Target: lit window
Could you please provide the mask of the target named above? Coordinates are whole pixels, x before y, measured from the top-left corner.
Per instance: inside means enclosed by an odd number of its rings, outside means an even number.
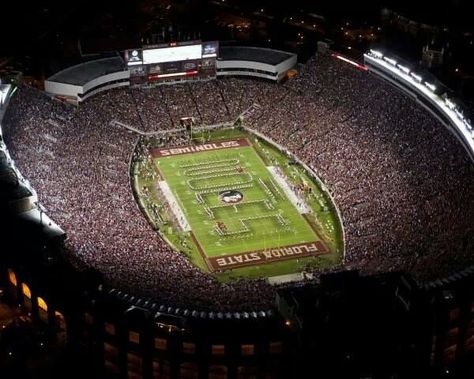
[[[155,338],[155,349],[162,350],[166,350],[167,348],[167,340],[162,338]]]
[[[282,352],[282,343],[280,342],[271,342],[269,346],[269,352],[273,354],[277,354]]]
[[[193,343],[187,342],[183,342],[182,347],[184,353],[190,354],[194,354],[196,349],[195,344]]]
[[[10,269],[8,269],[8,276],[10,283],[14,285],[15,286],[17,286],[18,283],[17,282],[16,274]]]
[[[29,299],[31,299],[31,291],[28,286],[24,283],[22,283],[22,291],[25,296]]]
[[[46,312],[48,311],[48,307],[46,302],[45,302],[43,298],[39,297],[37,298],[38,306],[38,307]]]
[[[225,353],[225,345],[212,345],[212,355],[224,355]]]
[[[253,344],[244,344],[242,345],[241,346],[241,352],[243,356],[247,356],[254,355],[254,351],[255,349]]]
[[[185,379],[197,379],[198,377],[198,372],[199,370],[196,362],[184,362],[180,364],[180,376],[178,377]]]
[[[137,344],[139,344],[140,340],[140,334],[138,332],[134,331],[129,331],[129,342]]]
[[[106,333],[110,335],[114,335],[116,334],[115,325],[111,323],[105,323],[105,329]]]

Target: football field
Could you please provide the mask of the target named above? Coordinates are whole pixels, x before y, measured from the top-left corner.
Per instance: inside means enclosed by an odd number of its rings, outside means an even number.
[[[172,213],[173,222],[184,232],[189,234],[210,273],[260,265],[269,265],[280,262],[315,257],[330,253],[328,247],[309,220],[310,207],[304,201],[304,188],[293,185],[285,175],[283,170],[265,163],[248,138],[242,138],[201,145],[166,149],[155,149],[152,153],[159,177],[157,187]]]

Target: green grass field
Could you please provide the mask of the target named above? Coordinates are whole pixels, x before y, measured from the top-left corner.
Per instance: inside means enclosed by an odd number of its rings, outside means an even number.
[[[324,268],[338,264],[342,257],[342,247],[341,232],[337,217],[327,197],[316,184],[312,182],[301,167],[287,164],[287,158],[276,149],[241,132],[216,134],[210,142],[229,140],[233,137],[246,138],[250,145],[156,157],[152,161],[160,176],[152,180],[140,177],[136,185],[149,188],[152,195],[151,200],[160,203],[177,203],[182,213],[170,211],[171,207],[160,207],[161,220],[167,226],[159,225],[162,235],[201,269],[211,272],[223,281],[243,277],[264,277],[295,273],[304,270],[307,266]],[[298,186],[306,204],[311,208],[309,212],[300,212],[290,200],[280,180],[268,170],[268,166],[277,166],[290,186]],[[189,226],[190,231],[182,232],[177,220],[182,214],[186,220],[184,224]],[[162,190],[164,181],[168,189]]]

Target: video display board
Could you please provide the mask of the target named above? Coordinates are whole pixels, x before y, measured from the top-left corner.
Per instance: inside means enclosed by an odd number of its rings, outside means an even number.
[[[164,48],[151,49],[147,49],[143,50],[143,63],[148,64],[170,62],[191,60],[196,59],[201,59],[202,53],[202,48],[200,43],[195,45],[187,46],[180,46]]]
[[[126,62],[128,66],[133,65],[139,65],[143,64],[143,57],[142,50],[140,49],[136,49],[132,50],[126,50],[125,53],[125,62]]]
[[[194,41],[193,42],[175,43],[159,45],[140,49],[126,50],[124,56],[130,72],[130,80],[132,85],[140,85],[167,81],[186,80],[194,78],[211,78],[216,76],[216,61],[218,54],[219,45],[217,41],[206,42]]]
[[[202,45],[202,58],[209,58],[216,57],[217,59],[219,47],[218,41],[213,41],[209,42],[203,42]]]

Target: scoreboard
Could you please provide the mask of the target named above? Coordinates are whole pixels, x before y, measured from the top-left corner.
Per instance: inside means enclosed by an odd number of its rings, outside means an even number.
[[[208,42],[192,41],[193,42],[174,43],[151,46],[147,46],[140,49],[125,50],[125,61],[130,72],[130,82],[132,86],[145,86],[169,81],[188,80],[199,78],[214,78],[216,75],[216,63],[219,45],[217,41]]]

